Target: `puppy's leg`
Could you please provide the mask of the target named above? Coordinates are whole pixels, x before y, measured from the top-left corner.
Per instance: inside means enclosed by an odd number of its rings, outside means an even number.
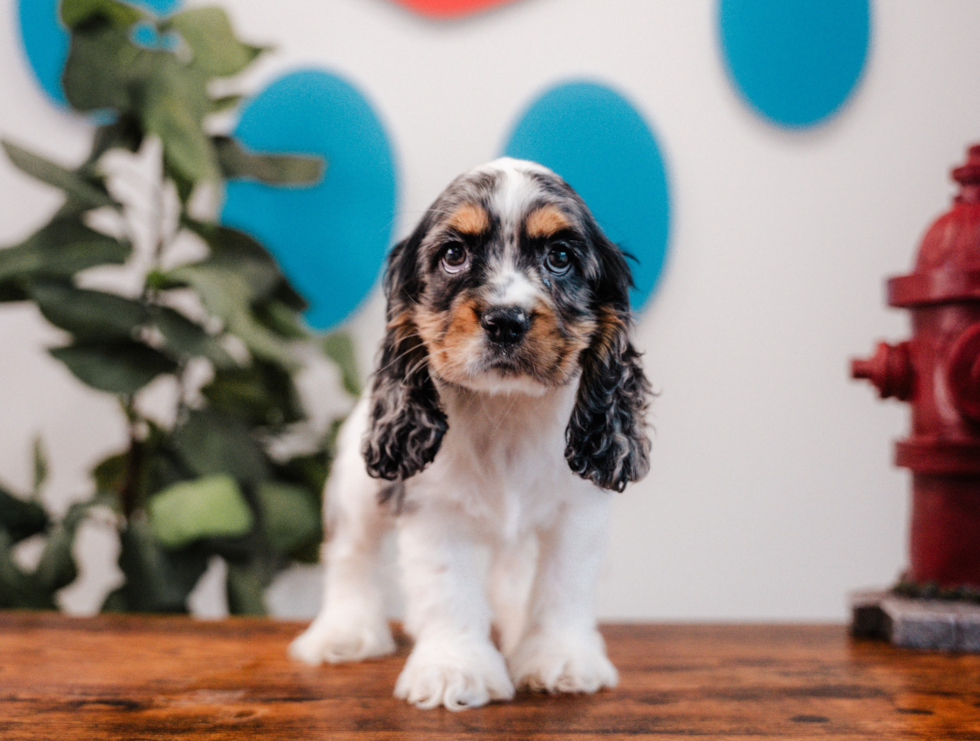
[[[512,655],[524,633],[531,590],[535,576],[538,554],[538,546],[536,537],[529,535],[516,542],[500,542],[494,550],[490,574],[489,592],[494,616],[494,623],[499,631],[501,650],[505,658]]]
[[[325,519],[329,538],[324,548],[325,572],[324,598],[320,613],[307,630],[290,645],[290,652],[293,657],[308,663],[356,661],[393,652],[395,648],[384,610],[383,585],[380,576],[380,549],[382,537],[392,523],[378,500],[379,482],[368,476],[360,450],[360,443],[366,422],[367,407],[362,400],[352,413],[341,434],[334,469],[325,494]]]
[[[593,489],[565,508],[554,526],[541,534],[539,567],[532,593],[527,627],[520,644],[510,657],[511,674],[517,686],[552,692],[594,692],[603,687],[614,687],[618,680],[617,672],[606,656],[604,641],[598,631],[594,611],[594,593],[605,548],[611,496]]]
[[[399,557],[402,566],[406,600],[406,628],[417,642],[396,684],[395,696],[423,708],[444,706],[451,710],[460,710],[512,698],[514,690],[503,659],[490,640],[490,615],[471,536],[465,532],[458,516],[443,516],[430,508],[424,512],[404,514],[399,521]]]

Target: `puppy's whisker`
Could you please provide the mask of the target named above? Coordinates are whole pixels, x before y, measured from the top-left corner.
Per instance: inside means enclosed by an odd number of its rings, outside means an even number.
[[[411,347],[392,358],[385,364],[379,367],[375,372],[375,376],[383,375],[393,369],[398,363],[417,349],[416,347]]]
[[[389,370],[397,363],[410,354],[419,350],[421,346],[423,352],[425,351],[423,342],[421,337],[416,329],[411,332],[406,334],[400,339],[399,344],[409,344],[406,348],[388,361],[387,363],[376,370],[376,375]],[[417,340],[419,344],[414,344],[411,340]]]

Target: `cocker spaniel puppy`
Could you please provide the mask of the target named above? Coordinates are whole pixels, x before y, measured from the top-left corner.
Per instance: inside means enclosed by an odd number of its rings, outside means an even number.
[[[290,648],[294,656],[309,663],[356,661],[393,652],[394,645],[383,607],[379,547],[385,531],[395,528],[406,603],[405,627],[416,643],[395,687],[395,695],[425,709],[441,705],[456,710],[512,698],[516,687],[555,692],[592,692],[618,683],[594,615],[594,592],[604,549],[612,495],[647,473],[650,444],[644,427],[649,388],[630,338],[629,269],[622,252],[602,234],[582,199],[552,171],[534,163],[504,158],[457,177],[432,205],[413,234],[391,251],[384,280],[387,301],[387,329],[372,387],[345,423],[324,504],[327,532],[324,604],[319,615]]]

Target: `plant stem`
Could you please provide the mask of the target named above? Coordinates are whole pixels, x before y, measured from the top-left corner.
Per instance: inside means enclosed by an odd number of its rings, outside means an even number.
[[[138,497],[138,490],[143,454],[143,444],[140,439],[139,426],[140,421],[139,414],[135,407],[134,396],[130,395],[123,398],[123,408],[127,418],[129,435],[129,449],[126,461],[126,469],[119,490],[120,507],[125,520],[129,520],[136,508]]]
[[[141,423],[145,422],[137,407],[135,395],[126,395],[120,399],[128,422],[129,440],[129,449],[126,461],[126,469],[119,490],[120,507],[126,521],[130,519],[139,504],[139,486],[145,446],[141,438]],[[139,300],[152,312],[159,304],[158,291],[150,285],[147,276],[159,270],[164,253],[169,245],[164,222],[164,186],[159,181],[150,185],[154,190],[151,199],[154,205],[153,212],[155,238],[152,247],[150,264],[144,277],[144,283]],[[185,391],[183,379],[183,367],[177,375],[179,388],[178,415],[184,402]],[[135,246],[135,233],[129,220],[125,218],[126,230]],[[163,164],[161,159],[161,180],[163,171]]]

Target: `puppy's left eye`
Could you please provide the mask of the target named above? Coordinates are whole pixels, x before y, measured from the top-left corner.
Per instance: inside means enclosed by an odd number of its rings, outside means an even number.
[[[545,267],[552,273],[556,275],[562,275],[568,272],[571,266],[571,254],[567,245],[563,243],[559,243],[551,247],[545,258]]]

